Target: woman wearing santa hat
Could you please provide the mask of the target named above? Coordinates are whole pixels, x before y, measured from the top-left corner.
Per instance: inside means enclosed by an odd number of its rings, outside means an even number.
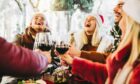
[[[96,63],[98,62],[93,62],[86,60],[78,58],[72,58],[67,54],[61,56],[61,58],[67,62],[67,63],[72,64],[72,73],[78,75],[86,80],[91,82],[95,84],[105,84],[103,83],[112,84],[139,84],[140,76],[140,63],[139,59],[140,53],[140,16],[140,1],[138,0],[129,0],[125,1],[125,3],[121,0],[120,0],[118,5],[116,7],[120,8],[123,6],[123,10],[122,13],[123,17],[122,18],[119,26],[125,30],[126,31],[123,37],[123,39],[116,51],[111,55],[107,58],[107,60],[106,64]],[[124,7],[123,5],[124,4]]]
[[[73,56],[76,56],[98,62],[105,63],[106,55],[104,54],[98,53],[100,52],[104,53],[105,52],[108,50],[109,50],[109,46],[111,45],[111,41],[113,41],[108,37],[107,39],[107,36],[106,36],[103,37],[103,32],[101,32],[102,30],[102,25],[104,21],[104,20],[103,16],[96,13],[89,13],[91,14],[87,14],[86,19],[84,24],[84,28],[80,31],[73,34],[72,33],[71,40],[71,44],[72,44],[70,48],[69,53],[70,54]],[[108,43],[109,45],[105,44],[107,45],[105,47],[101,46],[102,40],[104,39],[105,42],[105,40],[107,41],[108,39]],[[98,52],[95,51],[100,51]],[[103,38],[105,37],[105,39]],[[112,43],[113,45],[113,42]]]

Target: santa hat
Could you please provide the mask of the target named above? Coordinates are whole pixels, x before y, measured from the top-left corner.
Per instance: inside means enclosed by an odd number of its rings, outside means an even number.
[[[96,18],[97,23],[100,28],[104,22],[104,17],[102,15],[95,13],[89,13],[91,14],[87,14],[86,18],[88,16],[92,16]]]
[[[104,17],[101,15],[99,15],[102,21],[103,24],[104,22]]]
[[[128,16],[129,16],[137,22],[140,23],[140,0],[126,0],[124,5],[123,8],[123,9]]]

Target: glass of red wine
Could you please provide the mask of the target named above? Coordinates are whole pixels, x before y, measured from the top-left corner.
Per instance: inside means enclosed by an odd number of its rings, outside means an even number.
[[[57,38],[55,47],[56,51],[60,54],[64,54],[68,51],[69,47],[69,43],[67,35],[62,35],[64,36],[60,37]]]
[[[37,34],[35,39],[34,48],[35,49],[39,49],[43,51],[50,51],[52,47],[53,43],[52,45],[52,38],[50,33],[48,32],[41,32]]]

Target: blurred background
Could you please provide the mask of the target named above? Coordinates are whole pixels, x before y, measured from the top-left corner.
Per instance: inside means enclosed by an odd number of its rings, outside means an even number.
[[[113,9],[116,4],[117,0],[0,0],[0,5],[2,5],[0,9],[0,36],[4,37],[5,38],[9,41],[12,41],[15,35],[19,33],[22,33],[24,30],[30,23],[32,17],[35,12],[40,12],[44,13],[47,19],[47,24],[52,32],[52,33],[59,34],[63,34],[71,32],[75,32],[81,29],[82,28],[84,19],[86,14],[92,12],[96,12],[104,16],[104,26],[108,29],[104,30],[107,32],[112,28],[114,20],[113,15]]]

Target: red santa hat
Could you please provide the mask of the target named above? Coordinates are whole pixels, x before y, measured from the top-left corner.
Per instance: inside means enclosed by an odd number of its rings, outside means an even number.
[[[99,15],[102,21],[103,24],[104,22],[104,17],[101,15]]]
[[[92,16],[96,18],[97,23],[100,28],[104,22],[104,17],[101,15],[97,13],[89,13],[91,14],[87,14],[87,16]]]
[[[128,16],[129,16],[137,22],[140,23],[140,0],[126,0],[124,5],[123,8],[123,9]]]

